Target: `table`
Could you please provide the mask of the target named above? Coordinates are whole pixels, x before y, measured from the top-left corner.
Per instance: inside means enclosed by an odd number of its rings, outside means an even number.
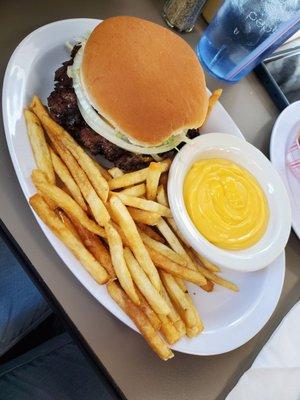
[[[165,400],[200,399],[205,400],[224,399],[244,371],[248,368],[259,351],[282,318],[299,298],[300,288],[300,248],[298,238],[292,233],[286,250],[287,264],[286,277],[282,295],[278,306],[271,319],[258,335],[242,347],[227,354],[211,357],[199,357],[177,353],[175,358],[167,363],[161,362],[148,347],[142,338],[117,320],[96,301],[81,285],[60,260],[37,225],[21,191],[12,165],[1,125],[0,146],[0,217],[14,238],[35,268],[45,286],[50,290],[91,350],[94,360],[98,357],[129,400]],[[160,15],[163,1],[155,0],[112,0],[108,1],[94,0],[85,1],[67,0],[62,1],[54,0],[45,2],[30,0],[25,2],[2,0],[0,6],[1,23],[0,28],[0,44],[1,52],[0,69],[2,77],[9,57],[18,42],[33,30],[42,25],[60,19],[80,17],[105,18],[114,15],[131,15],[143,17],[162,24]],[[267,154],[271,129],[278,114],[277,110],[254,75],[250,75],[238,85],[225,87],[222,102],[248,140],[261,149]],[[193,33],[182,35],[194,48],[204,26],[204,22],[200,22]],[[207,82],[209,89],[217,88],[220,84],[208,77]]]

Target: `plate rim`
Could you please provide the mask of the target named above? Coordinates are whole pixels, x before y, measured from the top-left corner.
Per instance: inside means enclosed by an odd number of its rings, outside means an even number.
[[[58,24],[94,23],[102,21],[94,18],[72,18],[52,22],[48,24],[39,27],[27,35],[18,45],[13,52],[8,62],[4,76],[2,94],[2,105],[4,129],[7,143],[9,151],[16,174],[26,200],[28,207],[28,190],[27,185],[23,179],[22,171],[18,162],[8,122],[8,116],[5,104],[5,99],[8,91],[9,83],[8,75],[13,64],[24,44],[28,41],[35,35]],[[277,267],[279,275],[280,274],[278,282],[279,286],[277,291],[272,298],[272,303],[267,313],[263,312],[265,316],[258,326],[254,329],[252,333],[235,345],[221,351],[209,352],[186,349],[182,349],[177,344],[170,347],[177,351],[188,354],[199,355],[211,355],[222,354],[235,349],[241,346],[247,342],[260,331],[267,322],[275,310],[277,304],[281,293],[284,280],[285,270],[285,253],[283,252],[278,259],[279,264]],[[91,294],[92,294],[101,305],[107,309],[115,317],[131,328],[137,331],[136,327],[132,323],[127,321],[127,316],[117,306],[113,308],[106,304],[101,302],[95,295],[92,290],[86,282],[79,278],[80,273],[74,272],[65,260],[69,252],[68,248],[62,253],[55,243],[59,241],[52,233],[48,227],[40,220],[31,208],[30,208],[36,220],[44,234],[62,261],[71,272],[87,290]],[[218,107],[221,107],[221,111],[227,114],[231,121],[240,133],[234,121],[223,106],[218,101]],[[25,80],[29,79],[27,74]]]
[[[292,103],[283,110],[279,115],[273,127],[270,140],[270,159],[272,163],[278,172],[278,173],[283,181],[289,196],[292,210],[292,227],[296,235],[300,240],[300,219],[298,223],[293,217],[295,206],[294,202],[294,198],[292,195],[289,184],[286,177],[286,173],[283,174],[280,167],[280,162],[276,154],[275,147],[276,149],[276,144],[282,140],[284,140],[284,145],[286,145],[287,137],[286,135],[280,135],[280,126],[285,121],[286,115],[291,113],[291,109],[295,108],[300,110],[300,100]],[[296,117],[294,122],[297,122]],[[286,165],[284,169],[286,171]],[[297,120],[300,122],[300,119]]]

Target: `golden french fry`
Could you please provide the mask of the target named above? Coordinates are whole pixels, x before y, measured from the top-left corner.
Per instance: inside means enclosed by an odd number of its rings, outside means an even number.
[[[162,217],[156,226],[157,228],[170,246],[171,248],[179,254],[184,254],[185,252],[183,247],[178,239],[174,233],[163,218]]]
[[[165,243],[165,241],[163,237],[155,230],[150,226],[141,223],[137,223],[139,230],[143,232],[153,239],[162,243]]]
[[[87,211],[87,207],[85,202],[82,196],[79,188],[70,173],[68,169],[63,162],[51,148],[50,147],[50,152],[53,166],[56,173],[64,184],[73,198],[81,207],[84,211]]]
[[[47,204],[38,193],[30,198],[29,202],[34,210],[41,219],[52,231],[72,252],[94,279],[100,284],[106,283],[110,277],[102,266],[84,246],[70,230],[64,224],[56,214],[51,210]]]
[[[121,190],[120,193],[126,194],[132,196],[139,197],[143,196],[146,192],[146,187],[144,183],[142,183],[137,185]]]
[[[163,172],[160,164],[152,162],[149,166],[148,168],[148,172],[146,180],[146,190],[147,196],[146,196],[148,200],[155,200],[158,186],[161,174]]]
[[[149,246],[146,246],[152,260],[157,267],[175,276],[191,282],[201,286],[206,284],[206,279],[200,272],[189,269],[191,268],[184,267],[172,261],[155,250],[150,248]]]
[[[103,229],[93,221],[89,219],[87,215],[75,201],[72,197],[56,186],[44,181],[44,176],[42,171],[37,170],[33,170],[32,175],[32,180],[35,186],[40,193],[44,196],[51,199],[56,205],[64,210],[68,214],[79,221],[85,227],[92,232],[100,236],[105,237],[105,234]]]
[[[201,286],[201,289],[205,290],[207,292],[212,292],[214,288],[214,283],[211,281],[207,279],[207,283],[205,285]]]
[[[160,214],[162,216],[172,216],[170,209],[156,202],[149,200],[144,199],[137,197],[131,196],[121,193],[114,193],[114,195],[120,198],[123,204],[140,209]]]
[[[191,269],[195,271],[197,271],[197,267],[195,265],[193,261],[182,244],[180,242],[169,226],[165,220],[161,218],[159,222],[156,226],[161,233],[165,238],[168,243],[172,249],[183,257],[187,262],[187,266]]]
[[[166,340],[169,344],[173,344],[177,342],[180,338],[181,336],[179,332],[178,332],[176,328],[168,317],[164,315],[160,314],[158,316],[161,321],[161,327],[160,331],[164,336]]]
[[[167,219],[168,224],[172,229],[173,231],[177,236],[180,240],[180,241],[186,245],[189,245],[183,237],[177,226],[173,217]]]
[[[186,259],[174,251],[164,244],[149,237],[146,233],[142,232],[140,232],[141,237],[146,246],[148,246],[153,249],[160,253],[171,260],[180,265],[187,266],[187,262]]]
[[[193,311],[196,318],[197,324],[196,322],[196,327],[187,329],[187,335],[188,337],[192,337],[197,335],[201,332],[203,331],[204,327],[203,323],[195,306],[190,295],[188,294],[186,294],[187,299]]]
[[[165,172],[161,174],[160,180],[160,184],[164,187],[165,191],[167,190],[168,178],[168,172]]]
[[[212,272],[220,272],[220,268],[217,266],[213,264],[206,259],[201,255],[192,249],[191,250],[194,256],[194,258],[197,265],[200,261],[200,265],[202,265],[207,269]]]
[[[127,208],[134,221],[148,225],[156,225],[160,219],[160,214],[135,208],[131,207],[128,206]]]
[[[82,241],[74,225],[70,219],[64,211],[60,209],[56,209],[55,211],[62,221],[72,233],[79,241]],[[100,263],[101,265],[101,262]]]
[[[217,284],[233,291],[238,292],[239,290],[238,286],[237,285],[233,283],[214,274],[214,273],[199,265],[197,265],[197,267],[200,273],[208,279],[213,282]]]
[[[102,242],[100,238],[96,235],[88,230],[79,223],[77,219],[72,219],[72,224],[84,245],[101,265],[104,267],[112,279],[115,279],[116,277],[115,271],[113,267],[111,257],[109,252]]]
[[[41,182],[46,185],[50,182],[49,181],[44,171],[37,169],[38,170],[33,170],[34,175],[35,175],[39,182]],[[43,197],[46,202],[50,208],[51,210],[56,211],[57,209],[57,204],[47,196],[43,195]],[[42,194],[41,192],[40,194]]]
[[[169,274],[162,271],[160,275],[164,285],[170,297],[176,306],[178,311],[185,323],[187,327],[193,327],[197,325],[197,319],[195,314],[189,302],[185,293],[183,293],[179,286],[178,286],[174,277]]]
[[[168,199],[163,185],[161,185],[158,187],[157,194],[157,202],[167,207],[169,207]]]
[[[101,174],[107,181],[111,179],[111,175],[108,173],[107,169],[105,169],[102,165],[97,162],[98,161],[93,160],[96,168],[98,169]]]
[[[73,156],[64,146],[59,144],[54,136],[49,132],[49,136],[55,149],[68,168],[70,172],[78,186],[82,194],[89,206],[94,217],[99,225],[104,226],[104,224],[110,220],[110,216],[104,204],[101,199],[97,194],[95,190],[91,184],[87,176],[83,170],[79,165],[76,160]]]
[[[56,136],[57,140],[63,144],[72,154],[85,172],[98,195],[104,202],[107,200],[109,192],[109,187],[107,182],[100,172],[99,168],[96,167],[93,159],[87,155],[84,151],[66,131],[50,117],[47,111],[37,96],[34,96],[32,100],[31,107],[33,111],[39,118],[46,132],[51,131],[52,134]]]
[[[182,278],[174,277],[178,285],[182,290],[184,293],[188,293],[187,287],[186,287],[185,283]]]
[[[173,304],[164,286],[162,284],[162,295],[167,303],[170,309],[170,312],[168,316],[171,321],[172,322],[182,338],[186,333],[186,328],[184,323]]]
[[[105,224],[105,229],[109,246],[112,262],[114,269],[119,281],[121,286],[124,290],[128,296],[135,304],[139,305],[140,303],[138,296],[135,290],[132,278],[124,258],[124,253],[123,248],[122,241],[120,236],[113,226],[109,223]]]
[[[112,209],[113,214],[122,230],[132,251],[140,265],[156,289],[160,291],[161,286],[161,282],[157,270],[154,265],[148,253],[140,236],[136,226],[133,220],[126,207],[118,197],[112,196],[110,200],[110,204]]]
[[[139,297],[140,302],[140,306],[139,307],[149,320],[151,324],[155,330],[159,331],[161,328],[162,323],[161,322],[157,315],[153,310],[142,294],[138,289],[139,288],[135,287],[137,293]]]
[[[55,183],[55,176],[53,167],[48,146],[47,144],[42,126],[39,120],[35,114],[29,110],[25,110],[24,114],[27,126],[28,135],[30,141],[37,167],[45,173],[49,182],[53,184]]]
[[[214,91],[209,98],[209,102],[207,111],[206,120],[209,115],[222,94],[222,89],[218,89]]]
[[[116,178],[111,179],[109,182],[109,186],[110,190],[113,190],[122,188],[138,184],[146,180],[148,172],[148,167],[143,169],[125,174],[123,176]],[[159,163],[161,165],[163,172],[167,171],[169,168],[171,164],[171,160],[167,159]]]
[[[108,173],[110,174],[112,178],[117,178],[124,175],[123,171],[117,167],[113,167],[113,168],[108,169]]]
[[[156,313],[161,314],[168,315],[170,312],[168,305],[160,294],[154,287],[145,273],[133,255],[130,249],[127,246],[124,250],[124,256],[126,263],[131,275],[134,282],[140,291],[146,299]]]
[[[129,317],[136,325],[143,336],[150,346],[158,355],[162,360],[167,360],[173,357],[174,355],[168,347],[161,337],[153,327],[148,319],[145,315],[127,296],[117,283],[113,282],[107,284],[107,288],[110,295],[116,302],[120,307]]]

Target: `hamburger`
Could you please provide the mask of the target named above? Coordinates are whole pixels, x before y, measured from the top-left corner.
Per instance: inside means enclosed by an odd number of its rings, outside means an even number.
[[[133,17],[120,16],[110,18],[99,24],[86,39],[73,47],[70,60],[65,62],[55,73],[55,88],[48,98],[49,111],[52,117],[74,136],[76,140],[93,154],[101,153],[109,161],[127,171],[138,169],[148,165],[153,159],[164,158],[175,153],[176,149],[190,138],[197,136],[198,132],[206,117],[208,105],[208,98],[203,70],[194,52],[186,42],[173,32],[154,23]]]

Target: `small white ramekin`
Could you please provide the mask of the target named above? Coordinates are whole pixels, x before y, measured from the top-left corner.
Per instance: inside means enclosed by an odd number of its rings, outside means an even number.
[[[290,234],[291,226],[291,209],[288,195],[279,175],[268,159],[256,148],[245,140],[229,134],[219,133],[210,133],[198,137],[182,148],[175,158],[170,168],[168,184],[168,196],[172,212],[177,225],[186,241],[198,252],[211,262],[221,267],[241,271],[254,271],[264,268],[277,258],[284,249]],[[183,185],[186,174],[196,161],[208,158],[222,158],[230,160],[247,169],[257,179],[267,198],[270,213],[268,225],[265,234],[254,246],[241,250],[227,250],[219,248],[208,241],[196,228],[188,215],[183,198]]]

